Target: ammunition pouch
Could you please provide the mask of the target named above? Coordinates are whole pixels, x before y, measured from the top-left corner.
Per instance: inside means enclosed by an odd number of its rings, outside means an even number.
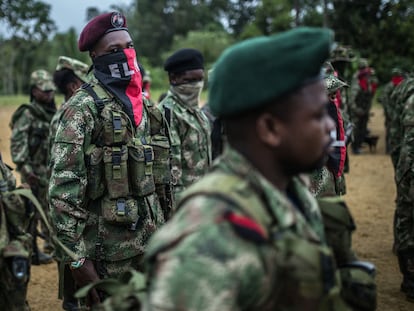
[[[130,193],[128,178],[128,148],[125,146],[118,147],[114,147],[104,146],[103,149],[104,153],[103,156],[105,176],[105,182],[107,190],[108,196],[112,199],[120,198],[128,196]]]
[[[325,307],[333,303],[341,303],[338,293],[339,285],[338,275],[336,273],[336,267],[332,253],[329,247],[292,236],[276,238],[274,244],[283,256],[280,263],[282,276],[281,277],[284,281],[283,291],[280,296],[283,301],[283,305],[296,305],[298,300],[303,302],[307,305],[319,310],[325,310]]]
[[[101,200],[101,207],[103,219],[107,222],[113,224],[130,226],[138,222],[139,218],[139,209],[137,200],[130,198],[120,198],[112,199],[106,196]]]
[[[91,145],[87,151],[86,154],[87,178],[88,178],[87,191],[87,196],[93,200],[94,200],[100,197],[104,194],[105,188],[103,178],[104,172],[103,159],[104,149],[95,145]]]
[[[341,266],[356,259],[355,255],[352,250],[352,233],[356,228],[355,224],[347,206],[342,199],[336,197],[332,198],[321,198],[317,200],[322,214],[326,237],[328,245],[332,248],[338,266]]]
[[[153,148],[149,145],[144,145],[138,143],[128,147],[129,159],[128,163],[129,167],[130,179],[132,194],[135,196],[147,196],[155,191],[154,175],[153,174],[154,157],[155,157]]]
[[[371,263],[355,261],[350,263],[349,264],[339,268],[342,286],[341,295],[346,302],[355,310],[368,311],[376,310],[377,302],[377,293],[375,281],[375,268]]]

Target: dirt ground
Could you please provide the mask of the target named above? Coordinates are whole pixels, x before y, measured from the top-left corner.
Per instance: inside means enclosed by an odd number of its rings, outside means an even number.
[[[377,268],[378,304],[378,311],[403,311],[414,310],[414,304],[407,302],[399,290],[401,279],[396,258],[391,252],[392,242],[392,223],[394,208],[395,190],[392,165],[389,156],[385,154],[383,116],[381,107],[374,107],[369,127],[373,134],[380,135],[376,152],[371,152],[366,148],[362,154],[357,156],[350,154],[350,173],[346,175],[347,187],[346,200],[352,211],[357,227],[354,237],[354,248],[361,259],[373,262]],[[56,263],[42,266],[33,266],[29,289],[28,299],[33,311],[49,311],[61,310],[61,303],[57,298],[57,270]],[[0,150],[6,163],[11,164],[9,148],[10,131],[8,127],[10,116],[16,107],[0,107]]]

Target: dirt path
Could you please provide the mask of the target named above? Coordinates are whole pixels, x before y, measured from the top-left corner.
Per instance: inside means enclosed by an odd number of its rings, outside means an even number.
[[[378,303],[378,311],[405,311],[414,310],[414,304],[406,302],[404,295],[400,293],[399,288],[401,280],[396,258],[391,252],[392,240],[392,223],[394,208],[395,190],[392,166],[389,156],[384,154],[384,135],[382,109],[374,106],[371,121],[369,126],[373,134],[381,136],[376,153],[371,153],[365,148],[363,154],[356,156],[350,154],[350,172],[347,176],[347,188],[348,192],[345,198],[352,211],[357,227],[354,237],[354,247],[361,259],[373,262],[377,267]],[[29,289],[28,298],[33,311],[50,311],[60,310],[61,303],[57,298],[57,271],[56,264],[50,264],[45,266],[33,266],[32,271],[32,276]],[[5,161],[10,164],[9,140],[10,132],[8,125],[13,107],[0,107],[0,150]]]

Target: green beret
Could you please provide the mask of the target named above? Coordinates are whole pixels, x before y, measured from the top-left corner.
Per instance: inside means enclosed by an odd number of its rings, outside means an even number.
[[[308,82],[317,78],[322,79],[321,68],[324,62],[329,58],[333,39],[333,32],[325,28],[301,27],[268,37],[259,37],[247,40],[234,45],[225,50],[214,66],[209,85],[209,105],[214,115],[222,117],[232,116],[258,108],[272,100],[296,90]]]

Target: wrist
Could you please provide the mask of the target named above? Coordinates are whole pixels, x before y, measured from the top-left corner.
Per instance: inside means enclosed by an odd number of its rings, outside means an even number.
[[[87,258],[84,257],[80,258],[80,259],[76,261],[72,261],[69,263],[69,267],[71,270],[75,270],[81,268],[83,266],[86,259]]]

